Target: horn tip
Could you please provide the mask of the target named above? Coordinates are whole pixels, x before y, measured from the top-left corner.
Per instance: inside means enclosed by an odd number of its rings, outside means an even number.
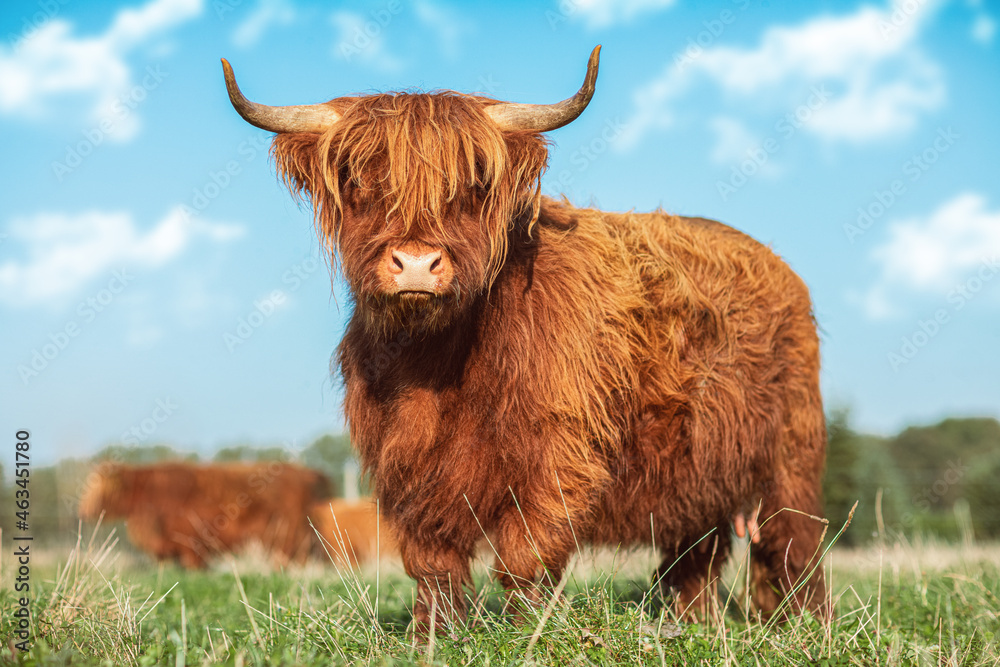
[[[587,71],[581,92],[585,95],[588,103],[595,89],[596,80],[599,68],[599,61],[602,45],[595,46],[590,55],[587,67]]]
[[[233,69],[229,61],[225,58],[221,58],[221,62],[224,74],[224,77],[227,83],[227,89],[231,84],[235,84],[235,77]]]

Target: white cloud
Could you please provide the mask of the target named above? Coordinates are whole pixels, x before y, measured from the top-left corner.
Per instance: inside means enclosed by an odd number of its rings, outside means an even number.
[[[157,268],[178,257],[197,235],[218,242],[225,242],[241,236],[244,230],[241,226],[206,222],[188,217],[181,206],[173,209],[149,231],[144,233],[137,229],[129,214],[94,211],[75,215],[43,213],[28,219],[15,220],[10,227],[10,242],[19,242],[25,247],[27,258],[23,261],[10,260],[0,263],[0,301],[13,305],[34,305],[60,301],[74,294],[90,280],[125,266]]]
[[[427,0],[420,0],[413,5],[418,20],[437,35],[436,41],[444,53],[449,57],[454,58],[459,55],[460,39],[472,30],[472,24],[458,16],[450,9],[432,3]]]
[[[891,314],[892,295],[907,293],[945,295],[981,272],[993,274],[1000,270],[1000,209],[989,211],[984,197],[977,193],[967,192],[958,195],[943,204],[925,218],[916,218],[899,221],[891,225],[887,242],[875,249],[871,255],[881,268],[880,277],[863,300],[870,317],[881,317]]]
[[[333,49],[334,56],[351,63],[360,62],[379,70],[394,71],[401,68],[403,61],[388,51],[384,37],[386,26],[360,14],[348,11],[337,11],[331,17],[331,21],[338,33]]]
[[[138,131],[138,119],[134,113],[123,113],[123,103],[128,101],[133,88],[132,73],[124,58],[139,46],[199,14],[202,8],[202,0],[152,0],[141,7],[120,10],[102,34],[84,37],[73,35],[73,25],[62,19],[51,19],[10,48],[0,46],[0,112],[31,118],[46,116],[55,106],[55,101],[69,94],[89,96],[93,98],[89,121],[96,125],[103,120],[114,121],[109,137],[116,140],[128,140]]]
[[[756,48],[704,47],[692,42],[670,62],[660,76],[635,91],[636,110],[620,145],[626,148],[636,145],[639,139],[652,128],[671,126],[678,101],[697,83],[708,79],[723,92],[722,103],[742,112],[751,104],[770,119],[803,104],[811,86],[821,85],[830,89],[829,99],[811,113],[803,129],[828,140],[865,141],[912,130],[921,114],[937,108],[946,100],[941,68],[924,56],[916,44],[919,33],[934,9],[933,1],[915,5],[903,2],[880,9],[864,6],[850,15],[817,17],[797,26],[769,27]],[[901,8],[914,6],[918,9],[908,13]]]
[[[129,49],[161,32],[200,14],[202,7],[201,0],[154,0],[137,9],[125,8],[118,12],[103,39],[123,51]]]
[[[233,43],[239,48],[248,48],[256,45],[267,29],[275,25],[289,25],[295,20],[296,14],[293,6],[286,0],[260,0],[250,13],[235,29],[232,36]]]
[[[986,14],[978,14],[974,20],[971,35],[973,39],[981,43],[986,44],[991,43],[996,31],[996,23],[992,17]]]
[[[673,5],[675,0],[563,0],[559,5],[561,11],[566,11],[562,2],[569,2],[571,6],[571,13],[579,13],[586,21],[588,28],[593,29],[605,28],[620,23],[629,23],[639,15],[664,9]]]

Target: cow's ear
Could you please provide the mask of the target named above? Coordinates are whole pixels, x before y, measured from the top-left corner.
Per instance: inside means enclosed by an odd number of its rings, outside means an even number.
[[[323,193],[325,186],[321,166],[319,162],[319,144],[320,135],[297,133],[275,135],[271,147],[271,155],[276,164],[279,175],[293,195],[298,196],[306,195],[311,198]]]

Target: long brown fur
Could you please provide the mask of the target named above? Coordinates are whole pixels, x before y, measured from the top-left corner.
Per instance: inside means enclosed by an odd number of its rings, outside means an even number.
[[[332,101],[344,119],[325,134],[278,134],[272,148],[280,173],[293,191],[310,196],[319,230],[350,284],[356,308],[338,352],[351,435],[419,591],[414,614],[418,632],[426,632],[431,608],[446,618],[462,617],[473,547],[486,532],[497,551],[497,570],[506,588],[537,599],[540,584],[558,579],[577,543],[652,544],[665,556],[658,575],[663,586],[678,592],[682,609],[699,602],[728,551],[730,517],[761,507],[761,544],[753,552],[757,605],[766,615],[804,578],[791,607],[820,609],[825,595],[821,570],[812,571],[821,536],[819,489],[826,442],[819,383],[819,347],[808,291],[802,281],[769,249],[721,223],[654,212],[619,214],[580,208],[537,195],[547,156],[546,140],[535,132],[499,132],[482,111],[492,100],[445,93],[377,95]],[[387,295],[377,277],[387,247],[412,241],[443,249],[455,264],[452,290],[415,306]]]
[[[102,464],[91,473],[77,512],[82,519],[95,520],[103,511],[107,519],[125,519],[130,541],[158,560],[177,559],[185,568],[201,568],[215,555],[236,550],[254,540],[259,541],[280,564],[305,557],[316,540],[308,524],[307,512],[316,501],[328,494],[328,481],[321,473],[294,465],[279,463],[197,465],[183,462],[174,462],[143,466]]]

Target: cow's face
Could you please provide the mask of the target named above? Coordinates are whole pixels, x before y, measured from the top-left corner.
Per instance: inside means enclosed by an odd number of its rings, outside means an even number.
[[[316,160],[312,174],[294,173],[301,161],[287,162],[284,149],[296,143],[279,136],[274,145],[280,168],[307,191],[314,203],[320,202],[317,220],[351,287],[359,314],[369,329],[388,334],[404,328],[411,333],[432,332],[447,326],[467,305],[488,290],[504,264],[512,234],[529,226],[537,214],[537,185],[547,157],[545,141],[538,133],[503,133],[483,111],[480,99],[452,94],[429,95],[384,95],[358,99],[343,110],[338,127],[315,139],[312,150]]]
[[[325,104],[291,107],[269,107],[248,101],[237,88],[231,68],[223,61],[230,98],[237,111],[251,124],[277,132],[272,149],[279,171],[293,192],[310,197],[319,231],[351,286],[358,313],[370,333],[386,335],[404,329],[412,333],[437,331],[451,324],[461,311],[489,289],[503,268],[513,235],[529,232],[539,210],[539,181],[547,160],[547,146],[540,133],[567,124],[581,113],[594,93],[599,47],[592,52],[585,81],[577,95],[555,105],[522,105],[448,92],[429,94],[387,94],[339,98]]]
[[[491,268],[501,266],[503,259],[490,242],[503,230],[490,229],[496,222],[483,219],[483,200],[474,190],[464,189],[435,216],[425,214],[409,220],[391,212],[378,185],[348,181],[342,184],[343,220],[334,240],[341,267],[354,295],[357,313],[364,318],[367,327],[389,333],[402,329],[413,332],[438,330],[450,323],[462,308],[488,286]]]

